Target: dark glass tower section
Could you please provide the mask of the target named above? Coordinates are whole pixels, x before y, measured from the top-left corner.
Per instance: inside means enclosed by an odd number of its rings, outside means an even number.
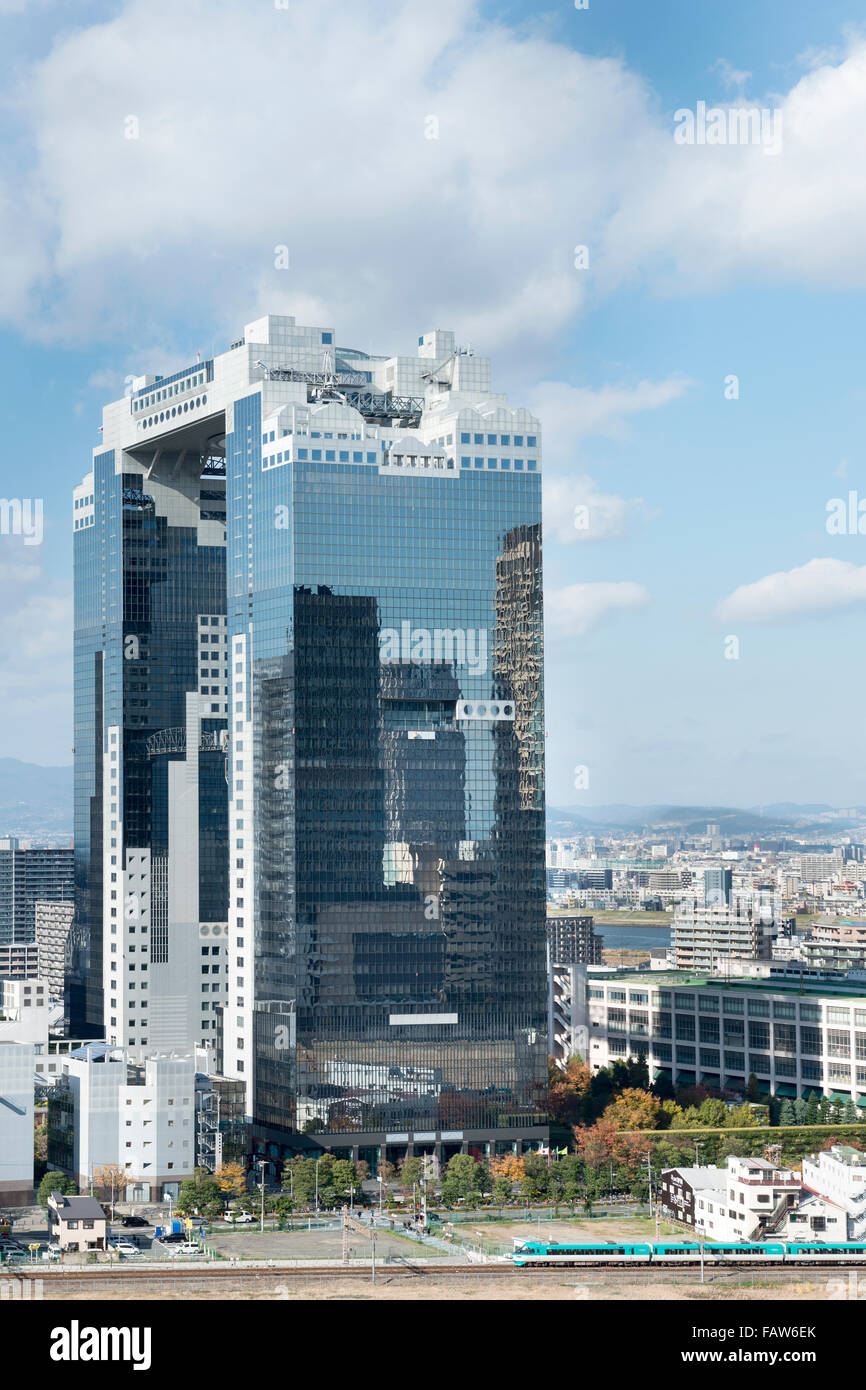
[[[276,467],[262,465],[260,439],[270,436],[256,394],[234,404],[234,432],[227,436],[229,634],[233,687],[232,843],[245,867],[235,926],[246,969],[226,1038],[226,1071],[247,1078],[255,1134],[278,1146],[303,1129],[330,1147],[539,1134],[546,1120],[546,1019],[540,478],[534,469],[489,470],[452,460],[440,476],[425,468],[399,475],[385,465],[391,440],[337,445],[362,436],[327,432],[317,459],[301,434]]]
[[[204,457],[201,443],[191,436],[151,452],[117,448],[96,456],[93,472],[75,492],[75,853],[76,909],[71,945],[68,1002],[72,1037],[106,1037],[126,1047],[188,1046],[209,1041],[214,1019],[200,1015],[200,923],[222,924],[220,952],[224,963],[228,882],[227,835],[224,479]]]

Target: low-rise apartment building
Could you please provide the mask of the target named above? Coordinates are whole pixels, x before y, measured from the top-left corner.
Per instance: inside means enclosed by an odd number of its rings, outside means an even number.
[[[714,970],[726,959],[770,959],[777,926],[775,919],[764,917],[750,906],[739,903],[724,904],[691,902],[680,907],[672,922],[671,940],[678,969]]]
[[[846,1145],[833,1145],[831,1149],[805,1156],[802,1162],[802,1180],[804,1188],[817,1196],[828,1199],[846,1214],[846,1239],[856,1241],[866,1240],[866,1154]]]
[[[763,1158],[728,1157],[721,1186],[712,1185],[695,1193],[695,1227],[698,1232],[716,1241],[760,1241],[776,1237],[787,1224],[789,1214],[797,1205],[800,1193],[800,1180],[794,1172]]]

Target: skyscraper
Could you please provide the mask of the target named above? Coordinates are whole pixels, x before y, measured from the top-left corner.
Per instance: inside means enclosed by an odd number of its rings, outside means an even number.
[[[546,1026],[540,488],[540,434],[537,420],[490,390],[490,365],[440,331],[422,336],[415,357],[377,357],[334,346],[334,330],[299,326],[289,317],[269,316],[250,325],[228,352],[172,378],[135,382],[132,397],[107,409],[99,486],[87,479],[80,493],[150,510],[147,559],[161,562],[149,590],[169,601],[180,631],[166,659],[166,613],[146,628],[109,605],[120,586],[107,518],[89,586],[103,604],[82,633],[82,823],[102,843],[105,873],[126,871],[125,893],[147,885],[152,958],[155,950],[157,863],[163,884],[162,947],[179,980],[193,964],[179,943],[227,920],[230,969],[218,1042],[224,1072],[244,1081],[254,1140],[279,1157],[304,1129],[332,1148],[379,1151],[528,1139],[545,1134]],[[213,708],[185,642],[224,613],[228,671]],[[80,892],[104,911],[81,936],[109,966],[113,901],[82,850]],[[196,913],[192,868],[172,862],[188,843],[224,866],[224,895]],[[225,477],[226,541],[192,510]],[[148,680],[121,655],[121,640],[147,637]],[[112,787],[136,797],[134,825],[114,826]],[[118,1026],[118,1033],[166,1043],[154,1027],[155,965],[150,963],[150,1028]],[[220,823],[221,731],[228,739],[227,820]],[[112,730],[120,736],[120,677],[128,694],[122,758],[112,759]],[[126,522],[128,555],[142,522]],[[138,595],[143,580],[138,563],[127,584]],[[155,706],[153,663],[158,662],[161,705]],[[103,990],[117,973],[104,967],[98,983]],[[189,891],[171,894],[173,871]]]

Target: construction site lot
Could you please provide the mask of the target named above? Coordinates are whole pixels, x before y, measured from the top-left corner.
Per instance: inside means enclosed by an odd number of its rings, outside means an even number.
[[[339,1227],[329,1228],[298,1229],[290,1231],[266,1231],[262,1233],[252,1230],[207,1234],[205,1245],[225,1258],[245,1261],[292,1260],[340,1261],[343,1254],[343,1236]],[[455,1259],[455,1253],[442,1251],[430,1246],[425,1246],[405,1235],[376,1228],[376,1263],[390,1258],[408,1260]],[[349,1259],[368,1261],[371,1257],[371,1239],[349,1228],[347,1242]]]

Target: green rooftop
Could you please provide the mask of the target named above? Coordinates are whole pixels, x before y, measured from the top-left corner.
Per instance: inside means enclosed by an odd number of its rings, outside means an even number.
[[[726,977],[690,971],[648,971],[619,970],[601,975],[588,974],[588,984],[626,982],[629,986],[687,988],[708,988],[715,991],[752,992],[762,990],[766,992],[859,1000],[866,998],[866,979],[861,983],[803,980],[760,977],[730,979]]]

